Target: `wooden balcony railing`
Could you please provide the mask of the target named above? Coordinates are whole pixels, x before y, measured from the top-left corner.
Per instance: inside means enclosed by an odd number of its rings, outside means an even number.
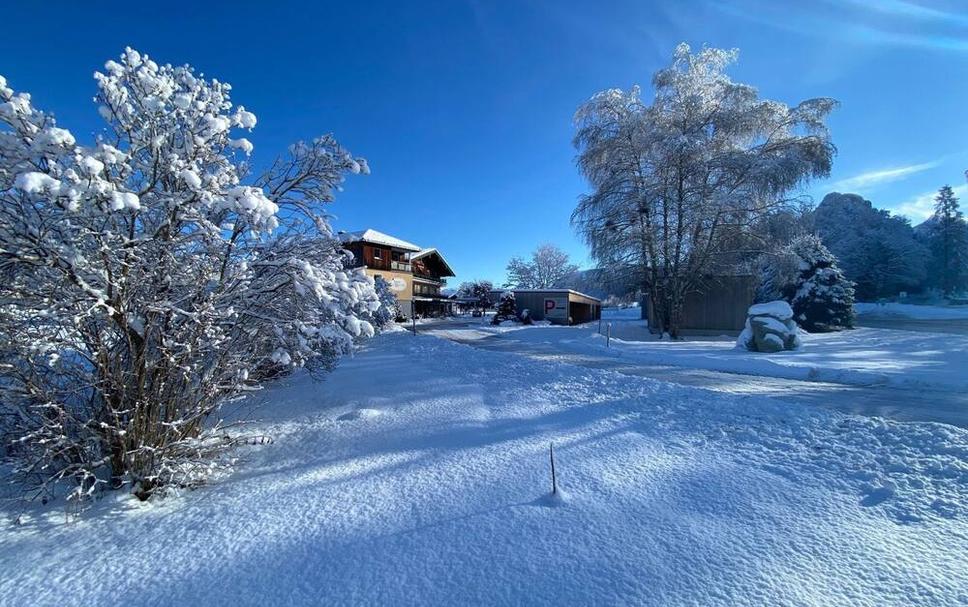
[[[397,271],[406,272],[412,272],[412,265],[408,262],[389,260],[375,258],[369,265],[372,269]]]

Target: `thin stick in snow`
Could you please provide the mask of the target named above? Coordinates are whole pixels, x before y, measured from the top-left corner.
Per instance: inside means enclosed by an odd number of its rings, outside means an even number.
[[[552,488],[552,495],[556,495],[557,493],[556,473],[555,468],[555,462],[553,448],[553,443],[550,443],[550,460],[551,466]]]

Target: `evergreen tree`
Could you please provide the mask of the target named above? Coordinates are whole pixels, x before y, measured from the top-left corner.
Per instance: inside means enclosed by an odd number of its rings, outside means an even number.
[[[497,313],[494,318],[493,323],[497,324],[504,320],[513,320],[517,319],[516,305],[515,298],[513,291],[506,291],[501,297],[498,307]]]
[[[826,248],[818,237],[813,235],[806,235],[795,239],[787,249],[799,259],[799,275],[794,283],[786,285],[781,289],[784,299],[790,303],[794,313],[794,318],[806,331],[815,332],[836,330],[853,327],[853,310],[854,294],[853,283],[846,278],[838,266],[836,257]]]
[[[763,254],[759,259],[757,271],[759,280],[754,297],[754,303],[765,303],[778,300],[786,299],[785,293],[795,290],[795,285],[800,273],[800,259],[788,246],[774,252]]]
[[[959,206],[959,202],[950,186],[946,185],[940,189],[935,199],[935,211],[931,237],[931,246],[934,257],[934,266],[937,272],[937,285],[946,297],[965,288],[968,283],[968,228]]]

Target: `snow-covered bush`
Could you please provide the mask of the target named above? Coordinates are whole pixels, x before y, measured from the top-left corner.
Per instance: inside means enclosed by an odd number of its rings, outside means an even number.
[[[3,417],[15,420],[8,451],[38,496],[65,482],[74,486],[71,498],[85,497],[100,487],[129,485],[141,498],[168,484],[191,485],[204,480],[223,450],[237,439],[212,415],[228,397],[256,388],[259,369],[307,365],[322,370],[375,329],[364,317],[380,306],[372,281],[359,270],[346,269],[344,253],[332,235],[323,208],[348,173],[367,172],[366,162],[349,154],[330,136],[294,145],[261,176],[244,184],[252,144],[236,131],[255,127],[257,116],[231,101],[229,84],[204,79],[188,66],[161,65],[129,48],[118,61],[108,61],[96,75],[98,110],[107,126],[91,145],[84,145],[0,78],[0,401]]]

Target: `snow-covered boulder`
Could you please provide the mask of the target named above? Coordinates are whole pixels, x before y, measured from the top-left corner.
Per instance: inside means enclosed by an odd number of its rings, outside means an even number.
[[[752,351],[772,353],[787,350],[794,350],[800,347],[799,329],[793,318],[793,310],[787,302],[781,300],[754,305],[749,308],[744,329],[737,340],[737,346]]]

